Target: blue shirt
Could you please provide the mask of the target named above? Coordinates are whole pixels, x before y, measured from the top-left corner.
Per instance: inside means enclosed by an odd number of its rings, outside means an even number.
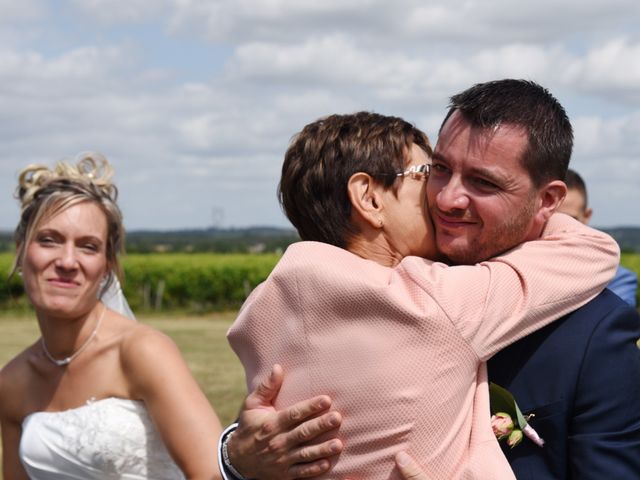
[[[621,266],[619,266],[615,276],[607,287],[627,303],[636,308],[636,294],[638,283],[637,274]]]

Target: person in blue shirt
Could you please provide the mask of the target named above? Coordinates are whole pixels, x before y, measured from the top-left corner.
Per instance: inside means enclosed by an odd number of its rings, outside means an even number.
[[[565,181],[568,191],[563,204],[559,207],[558,211],[568,214],[584,224],[588,224],[593,213],[592,209],[588,207],[588,196],[585,182],[579,174],[570,168],[567,172]],[[615,276],[607,287],[632,307],[636,307],[637,304],[636,295],[638,284],[637,274],[620,265]]]

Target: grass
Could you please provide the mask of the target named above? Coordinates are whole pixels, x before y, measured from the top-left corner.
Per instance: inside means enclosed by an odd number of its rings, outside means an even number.
[[[228,345],[225,336],[226,331],[235,317],[236,312],[229,312],[204,316],[182,316],[174,315],[141,317],[139,320],[160,330],[172,337],[182,352],[197,381],[219,416],[223,425],[227,425],[235,419],[246,392],[242,367],[235,355]],[[31,315],[22,314],[9,316],[4,313],[0,318],[0,365],[4,365],[14,356],[40,336],[35,320]]]
[[[227,425],[235,419],[246,392],[243,369],[239,361],[227,343],[225,334],[237,313],[233,312],[214,316],[171,318],[149,317],[140,320],[168,334],[176,343],[182,352],[195,378],[219,416],[223,425]]]

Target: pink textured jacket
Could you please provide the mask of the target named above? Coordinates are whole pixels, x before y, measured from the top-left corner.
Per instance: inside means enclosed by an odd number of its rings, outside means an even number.
[[[565,215],[553,215],[540,240],[528,242],[503,255],[478,265],[452,267],[415,257],[407,257],[394,268],[385,267],[324,243],[302,242],[290,246],[267,280],[252,293],[228,333],[228,340],[244,365],[248,388],[252,390],[276,362],[284,365],[285,381],[276,403],[278,409],[318,394],[328,394],[345,417],[341,433],[347,447],[325,479],[377,480],[402,478],[394,468],[394,454],[403,449],[416,457],[432,480],[470,479],[499,480],[515,478],[492,433],[485,361],[500,349],[584,304],[603,289],[615,273],[619,256],[617,244],[607,235],[587,227]]]

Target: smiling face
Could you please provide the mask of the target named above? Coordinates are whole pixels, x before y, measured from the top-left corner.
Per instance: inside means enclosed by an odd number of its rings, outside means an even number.
[[[530,176],[522,165],[521,159],[528,142],[526,133],[522,128],[502,125],[494,129],[473,127],[457,110],[449,118],[441,130],[432,161],[432,168],[427,187],[428,202],[435,229],[438,249],[454,263],[465,264],[477,263],[503,252],[528,239],[533,238],[541,223],[535,217],[540,204],[540,192],[534,187]]]
[[[27,246],[22,267],[22,274],[26,292],[30,300],[37,312],[58,316],[79,316],[88,312],[95,305],[100,284],[107,271],[106,245],[107,239],[107,221],[104,212],[94,203],[85,201],[71,206],[43,221],[36,228],[31,242]]]

